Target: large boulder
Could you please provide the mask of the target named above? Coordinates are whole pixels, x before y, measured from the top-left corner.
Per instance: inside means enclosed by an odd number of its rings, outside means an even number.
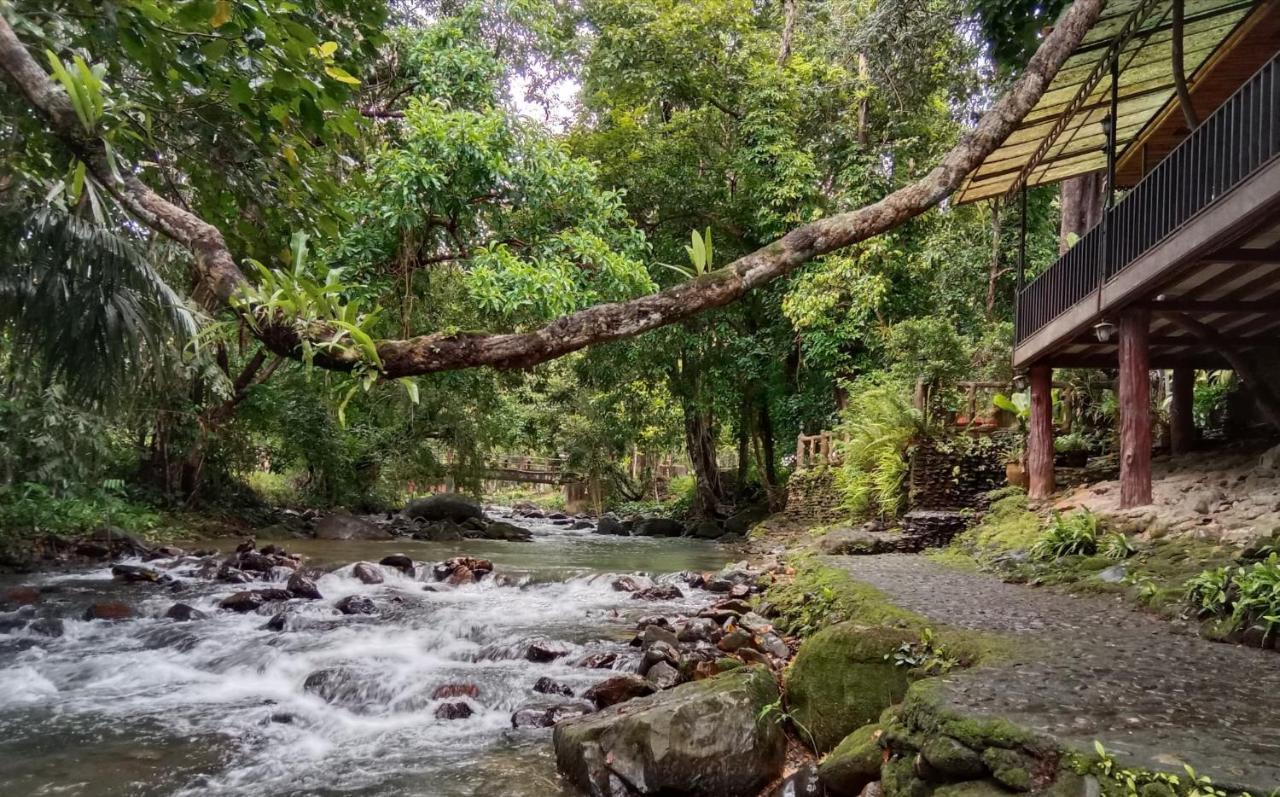
[[[817,540],[817,546],[822,553],[829,555],[873,555],[897,551],[900,535],[872,531],[867,529],[837,528],[828,532]]]
[[[723,524],[724,532],[732,534],[745,535],[757,524],[769,516],[768,506],[755,506],[740,510],[726,519]]]
[[[679,521],[673,519],[656,517],[642,519],[636,523],[632,532],[634,536],[675,537],[682,536],[685,532],[685,526]]]
[[[443,520],[430,523],[411,533],[412,538],[419,540],[442,542],[461,541],[464,537],[464,531],[458,524],[451,520]]]
[[[483,519],[483,512],[481,506],[470,498],[455,493],[445,493],[411,500],[402,512],[408,518],[421,518],[428,521],[450,520],[460,523],[468,518]]]
[[[336,512],[316,520],[315,525],[315,535],[316,539],[339,540],[391,540],[394,535],[363,518],[344,512]]]
[[[615,536],[624,536],[628,534],[627,530],[624,526],[622,521],[613,513],[606,513],[600,517],[594,533]]]
[[[530,530],[505,521],[492,521],[487,523],[481,533],[483,538],[493,540],[518,541],[530,541],[533,535]]]
[[[568,780],[588,794],[689,795],[693,797],[734,797],[756,793],[781,774],[787,740],[775,718],[767,717],[767,708],[779,700],[777,685],[766,668],[752,667],[689,683],[589,715],[564,720],[555,726],[553,737],[558,767]]]
[[[789,711],[799,727],[806,729],[818,753],[828,752],[857,728],[875,721],[884,709],[901,701],[909,684],[907,669],[894,665],[891,654],[902,645],[917,641],[917,634],[907,629],[859,626],[853,623],[841,623],[822,630],[802,643],[785,677]]]

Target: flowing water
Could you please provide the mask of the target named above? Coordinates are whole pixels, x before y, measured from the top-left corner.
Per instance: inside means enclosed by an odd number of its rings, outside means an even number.
[[[245,615],[216,610],[217,601],[236,590],[281,584],[234,585],[182,578],[179,587],[112,583],[109,566],[26,579],[47,589],[39,604],[64,616],[65,635],[47,639],[26,629],[0,635],[0,795],[72,795],[76,797],[139,795],[357,795],[546,797],[565,793],[556,777],[549,730],[512,730],[511,712],[540,695],[531,690],[538,677],[549,676],[577,692],[615,673],[571,666],[581,656],[598,651],[626,652],[638,617],[687,611],[710,601],[710,594],[685,588],[686,597],[669,603],[634,600],[610,587],[615,574],[641,572],[671,582],[678,571],[717,569],[737,551],[697,540],[610,537],[519,520],[536,533],[533,542],[336,542],[305,540],[285,544],[313,565],[341,566],[317,580],[323,601],[290,601],[290,626],[283,632],[263,628],[279,603]],[[351,577],[349,562],[377,560],[396,551],[428,564],[462,554],[492,559],[496,575],[478,583],[427,591],[431,567],[418,567],[416,579],[384,567],[385,583],[368,586]],[[432,698],[438,686],[474,683],[480,695],[464,699],[475,713],[464,719],[437,719],[436,710],[445,701]],[[100,600],[124,600],[135,607],[135,619],[111,622],[79,620],[85,606]],[[309,674],[338,668],[341,689],[328,702],[303,686]],[[354,592],[374,599],[377,615],[340,616],[332,604]],[[571,651],[550,664],[527,661],[523,653],[535,641],[556,641]],[[181,623],[162,616],[178,600],[208,613],[207,619]]]

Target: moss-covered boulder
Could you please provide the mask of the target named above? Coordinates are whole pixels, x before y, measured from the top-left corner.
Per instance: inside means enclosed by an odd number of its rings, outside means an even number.
[[[870,724],[862,727],[845,737],[818,766],[818,778],[829,797],[857,797],[868,784],[880,779],[880,771],[884,756],[884,751],[880,744],[881,727],[877,724]]]
[[[994,780],[975,780],[941,786],[933,790],[931,797],[1010,797],[1010,793]]]
[[[881,786],[884,797],[930,797],[933,789],[930,785],[916,776],[914,769],[913,757],[898,757],[884,763],[881,770]]]
[[[1032,771],[1037,763],[1035,759],[1021,751],[992,747],[983,752],[983,761],[990,769],[994,779],[1007,788],[1014,791],[1029,791],[1032,785]]]
[[[901,700],[909,685],[907,671],[893,664],[890,654],[904,643],[916,641],[917,632],[898,628],[858,626],[852,623],[842,623],[822,630],[803,643],[787,673],[785,681],[789,712],[804,735],[808,736],[819,753],[828,751],[859,727],[874,722],[887,707]]]
[[[749,667],[687,684],[646,697],[638,698],[590,715],[566,720],[556,725],[553,738],[558,768],[570,782],[589,795],[629,794],[704,797],[732,797],[757,793],[782,772],[786,743],[782,729],[767,709],[779,700],[777,685],[767,668]]]

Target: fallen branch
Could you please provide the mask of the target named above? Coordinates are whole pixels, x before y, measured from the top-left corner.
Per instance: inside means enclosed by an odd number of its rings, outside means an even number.
[[[957,188],[963,178],[1001,144],[1043,94],[1060,67],[1096,21],[1104,0],[1077,0],[1046,37],[1020,77],[928,175],[863,208],[810,223],[716,271],[656,293],[623,302],[598,305],[564,316],[534,331],[519,333],[430,334],[401,340],[383,340],[376,345],[385,376],[392,378],[479,366],[528,367],[598,343],[627,338],[730,303],[751,290],[786,275],[815,258],[884,233],[933,207]],[[109,168],[102,139],[84,134],[65,94],[35,62],[7,22],[0,17],[0,71],[47,120],[53,133],[83,161],[94,175],[137,220],[193,252],[199,276],[225,305],[246,280],[217,228],[159,195],[124,168],[118,174]],[[257,333],[268,349],[283,356],[300,357],[300,341],[294,330],[278,326],[261,328]],[[340,370],[353,368],[356,354],[315,358],[318,366]]]

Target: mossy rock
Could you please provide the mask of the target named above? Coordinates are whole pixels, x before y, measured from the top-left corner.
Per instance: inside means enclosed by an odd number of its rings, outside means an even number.
[[[862,727],[845,737],[821,763],[818,768],[818,778],[829,797],[857,797],[868,784],[880,779],[880,771],[884,756],[884,751],[880,744],[881,728],[878,724],[870,724]]]
[[[790,714],[820,753],[829,751],[857,728],[876,721],[883,710],[903,699],[909,685],[908,673],[885,658],[903,644],[916,641],[915,631],[883,627],[868,628],[849,623],[842,623],[822,630],[803,643],[786,675],[786,692]]]
[[[987,748],[1020,749],[1049,752],[1057,749],[1052,741],[998,717],[961,714],[948,705],[942,690],[946,685],[935,679],[914,683],[903,701],[900,715],[902,723],[913,733],[929,737],[939,735],[949,736],[973,750],[983,750]]]
[[[1021,792],[1030,790],[1032,785],[1032,770],[1036,763],[1035,759],[1017,750],[992,747],[984,751],[982,760],[990,769],[993,778],[1008,789]]]
[[[987,767],[984,763],[981,753],[970,748],[950,736],[934,736],[927,739],[921,747],[921,755],[930,769],[946,780],[970,780],[982,777],[987,774]]]
[[[932,793],[932,797],[1010,797],[1010,792],[995,781],[987,779],[988,780],[974,780],[937,787]]]
[[[884,797],[930,797],[933,790],[926,782],[915,776],[913,756],[896,758],[883,764],[881,771],[881,786]]]

